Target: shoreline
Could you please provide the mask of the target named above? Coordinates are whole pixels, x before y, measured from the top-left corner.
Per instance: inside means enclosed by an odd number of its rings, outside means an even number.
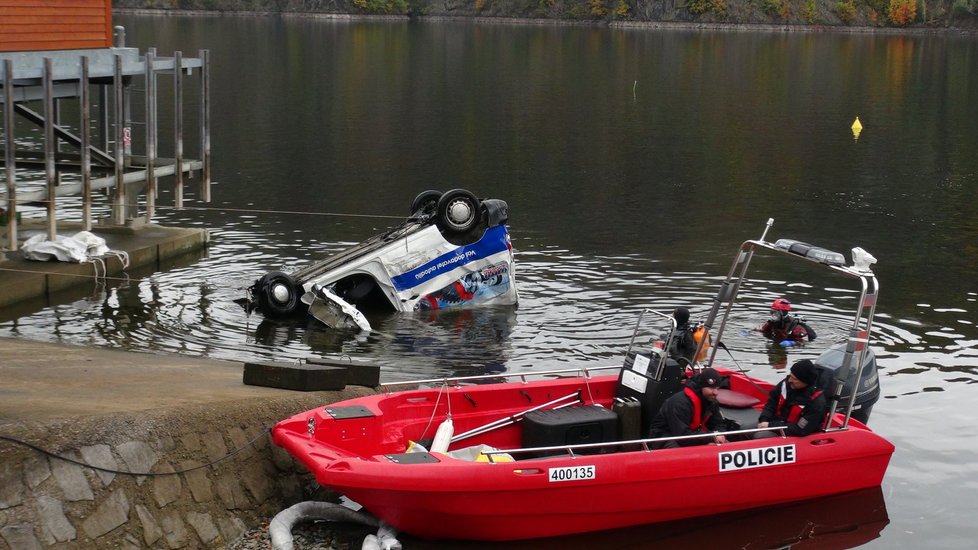
[[[241,363],[180,355],[144,353],[0,336],[4,359],[0,366],[0,505],[0,548],[72,548],[83,550],[109,548],[236,548],[249,535],[264,535],[267,520],[290,505],[307,500],[327,500],[336,496],[316,483],[311,473],[271,441],[268,431],[276,423],[300,411],[374,393],[376,389],[353,385],[337,391],[297,391],[243,384]]]
[[[823,33],[901,35],[956,35],[973,36],[978,35],[978,29],[955,27],[890,27],[815,25],[735,23],[696,23],[676,21],[590,21],[537,18],[482,17],[433,15],[429,16],[350,14],[337,13],[274,11],[236,11],[129,8],[113,8],[113,14],[142,16],[247,17],[268,16],[353,22],[383,21],[396,22],[445,22],[502,25],[606,27],[616,29],[741,32],[795,33]]]

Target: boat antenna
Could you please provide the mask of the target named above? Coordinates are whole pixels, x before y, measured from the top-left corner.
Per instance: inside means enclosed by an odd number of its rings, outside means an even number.
[[[748,381],[757,389],[763,393],[768,393],[768,391],[761,387],[753,381],[753,379],[743,368],[735,358],[732,353],[722,341],[718,341],[716,345],[720,348],[727,352],[733,362],[737,367],[741,374],[743,374]]]

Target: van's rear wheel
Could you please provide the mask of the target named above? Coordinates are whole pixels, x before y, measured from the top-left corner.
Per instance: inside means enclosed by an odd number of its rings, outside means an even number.
[[[300,302],[299,287],[291,276],[282,272],[274,271],[268,273],[258,280],[254,287],[255,299],[260,310],[267,315],[273,317],[284,317],[295,313]]]
[[[463,189],[454,189],[445,193],[439,198],[437,206],[438,222],[441,228],[445,231],[458,234],[468,232],[478,224],[482,212],[480,201],[473,193]]]

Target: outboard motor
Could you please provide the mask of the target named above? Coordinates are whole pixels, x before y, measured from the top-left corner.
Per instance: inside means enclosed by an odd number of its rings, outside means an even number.
[[[855,378],[857,368],[857,364],[850,365],[849,373],[840,373],[846,349],[846,343],[842,343],[833,346],[824,352],[814,361],[819,370],[818,386],[829,390],[835,387],[835,377],[845,377],[837,411],[843,412],[853,391],[856,386],[856,395],[851,416],[864,424],[868,424],[868,419],[874,404],[878,401],[880,394],[880,386],[875,357],[872,348],[867,349],[864,359],[864,364],[860,380],[857,387]]]

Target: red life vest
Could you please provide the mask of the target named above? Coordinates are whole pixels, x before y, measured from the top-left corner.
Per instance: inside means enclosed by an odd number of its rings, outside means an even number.
[[[693,416],[689,426],[693,430],[706,431],[705,422],[712,415],[710,414],[705,418],[701,419],[702,411],[702,402],[699,394],[698,394],[689,387],[685,387],[684,390],[685,395],[690,399],[693,405]]]
[[[786,418],[787,423],[792,424],[797,422],[801,417],[804,410],[804,406],[795,404],[791,406]],[[776,411],[776,415],[781,418],[782,415],[782,408],[786,401],[786,397],[788,386],[788,382],[783,382],[781,385],[781,392],[778,405]],[[818,390],[812,393],[811,399],[817,398],[822,392],[822,390]]]

